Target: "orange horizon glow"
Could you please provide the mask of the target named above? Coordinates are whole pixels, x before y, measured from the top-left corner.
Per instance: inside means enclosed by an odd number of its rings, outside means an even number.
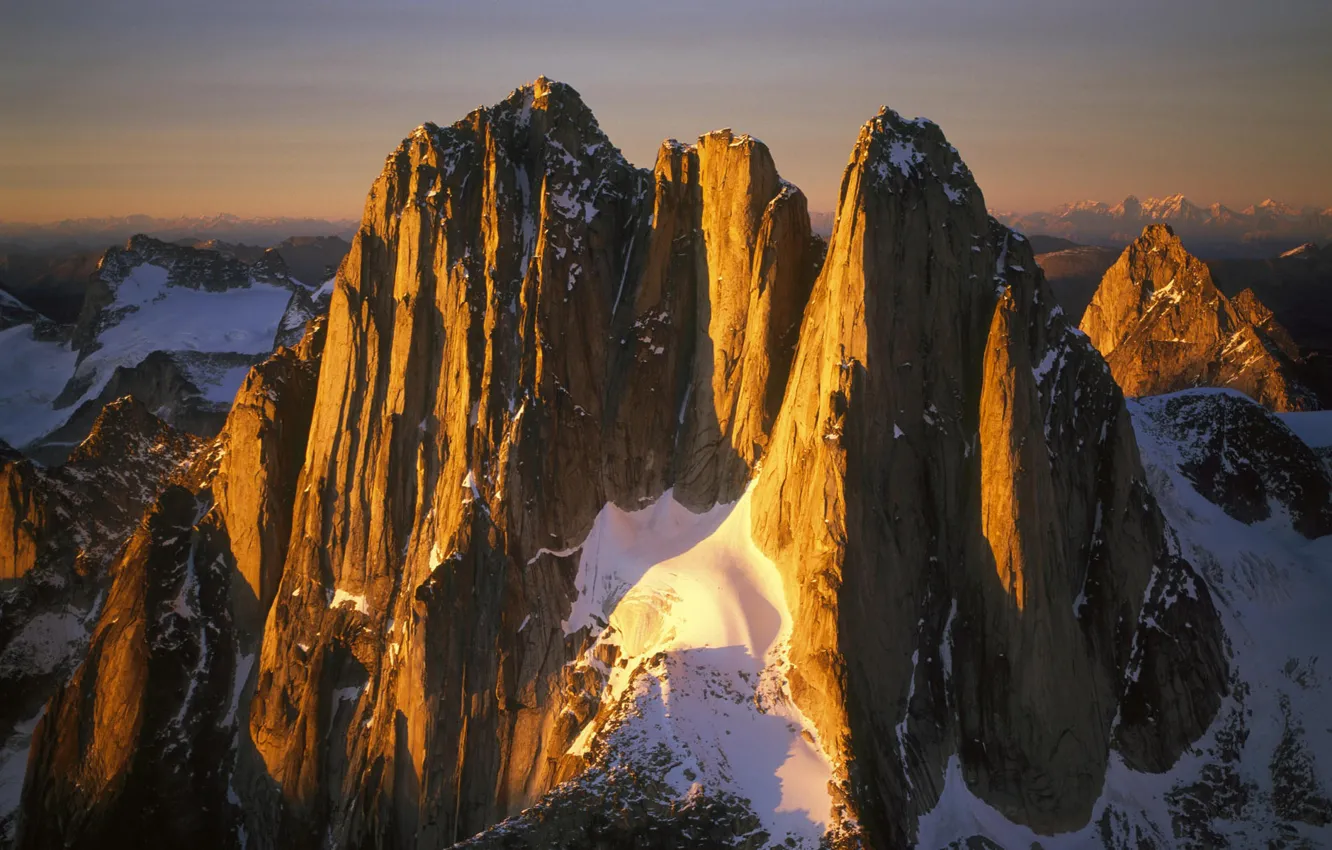
[[[804,189],[813,211],[831,211],[858,129],[882,105],[936,120],[973,170],[991,209],[1032,212],[1091,197],[1107,202],[1182,193],[1202,207],[1217,201],[1237,210],[1271,196],[1295,207],[1332,205],[1332,169],[1324,148],[1332,133],[1332,13],[1326,3],[1302,0],[1260,9],[1232,0],[1188,0],[1165,7],[1136,0],[1104,9],[1073,9],[1052,0],[944,0],[936,4],[834,0],[814,6],[787,0],[741,0],[725,5],[683,0],[664,8],[630,8],[604,0],[587,0],[560,14],[533,0],[435,6],[411,2],[362,6],[299,0],[275,8],[249,0],[227,5],[127,0],[110,8],[67,0],[16,0],[0,20],[0,222],[32,222],[136,214],[166,217],[216,214],[358,219],[367,189],[398,142],[422,121],[448,124],[543,74],[578,88],[611,139],[635,165],[649,168],[664,137],[688,140],[722,126],[749,133],[767,142],[784,177]]]

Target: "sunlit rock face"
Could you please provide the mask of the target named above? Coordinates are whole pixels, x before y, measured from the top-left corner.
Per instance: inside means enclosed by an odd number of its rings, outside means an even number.
[[[1047,835],[1087,826],[1111,768],[1163,771],[1209,726],[1227,687],[1219,619],[1206,585],[1174,547],[1148,485],[1125,402],[1102,358],[1061,316],[1024,241],[988,217],[979,187],[937,126],[884,110],[863,127],[844,176],[836,225],[826,246],[811,234],[805,202],[758,140],[726,131],[663,145],[651,172],[626,164],[572,88],[542,79],[448,128],[418,127],[387,160],[333,289],[321,362],[314,338],[252,371],[222,434],[153,508],[123,555],[87,659],[35,732],[20,845],[93,844],[109,824],[139,824],[131,804],[171,784],[172,840],[289,847],[592,846],[910,846],[951,780],[1006,822]],[[98,713],[100,694],[124,695],[127,730]],[[1153,624],[1186,622],[1171,642],[1151,638]]]
[[[794,620],[791,689],[846,772],[847,797],[868,832],[889,847],[912,841],[915,817],[936,804],[949,756],[958,756],[969,787],[1006,817],[1047,833],[1085,824],[1100,790],[1112,744],[1110,732],[1130,680],[1134,634],[1158,575],[1189,575],[1189,566],[1169,554],[1160,516],[1147,492],[1122,398],[1099,355],[1065,323],[1023,240],[988,219],[980,190],[935,125],[885,111],[864,127],[847,170],[828,257],[804,317],[792,375],[754,496],[755,537],[783,571]],[[1222,685],[1224,666],[1210,669],[1197,712],[1162,708],[1149,745],[1177,754],[1206,726]],[[1206,600],[1202,601],[1200,643],[1212,647],[1220,638]]]
[[[719,132],[688,146],[667,142],[652,173],[625,164],[571,88],[541,81],[449,128],[422,127],[394,154],[374,188],[331,304],[328,350],[295,507],[292,543],[265,637],[250,725],[255,745],[283,793],[283,836],[312,842],[329,828],[337,840],[357,843],[378,835],[436,845],[467,837],[530,804],[587,763],[569,749],[599,708],[600,678],[572,664],[596,637],[592,626],[566,634],[581,543],[605,504],[642,508],[673,484],[679,501],[697,510],[740,497],[774,416],[817,252],[800,192],[780,180],[767,150],[756,140]],[[337,789],[360,786],[354,798]]]
[[[1214,285],[1208,266],[1187,252],[1169,225],[1147,226],[1105,274],[1082,319],[1081,328],[1104,357],[1125,394],[1136,397],[1161,394],[1193,387],[1222,387],[1238,390],[1272,409],[1282,411],[1317,409],[1320,400],[1299,380],[1300,352],[1286,331],[1249,289],[1229,299]]]

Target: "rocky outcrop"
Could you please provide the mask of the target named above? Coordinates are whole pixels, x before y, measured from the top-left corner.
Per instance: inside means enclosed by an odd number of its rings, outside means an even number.
[[[174,431],[131,397],[107,405],[88,436],[59,468],[44,469],[10,450],[0,457],[0,690],[9,696],[0,705],[0,771],[21,781],[31,731],[44,703],[66,680],[83,655],[102,595],[109,583],[109,567],[147,507],[198,447],[198,440]],[[0,800],[0,842],[13,838],[17,783]]]
[[[423,126],[393,155],[370,193],[365,218],[334,290],[325,369],[296,503],[292,545],[264,640],[260,688],[250,715],[254,741],[286,799],[285,841],[309,842],[328,825],[341,843],[391,835],[396,842],[444,843],[467,837],[526,805],[583,766],[564,752],[597,708],[598,684],[573,680],[567,664],[589,643],[586,631],[565,638],[577,547],[605,503],[635,508],[672,487],[693,506],[734,499],[743,489],[781,395],[793,334],[818,254],[800,193],[781,181],[763,144],[728,132],[707,135],[694,146],[666,143],[652,173],[629,168],[571,88],[544,80],[446,129]],[[327,736],[324,708],[337,693],[350,693]],[[363,785],[356,798],[338,791],[350,781]],[[292,663],[292,646],[310,647],[302,662]]]
[[[652,171],[629,167],[572,88],[543,79],[447,128],[422,125],[387,159],[331,293],[324,359],[313,390],[312,352],[279,355],[248,378],[222,434],[153,508],[123,555],[85,662],[36,728],[19,845],[90,846],[109,835],[231,847],[243,834],[276,847],[443,847],[489,829],[476,846],[583,846],[777,843],[756,800],[724,792],[662,745],[624,733],[636,712],[672,709],[668,695],[690,658],[633,652],[634,628],[659,628],[673,600],[582,575],[647,505],[683,505],[657,534],[730,511],[738,542],[723,557],[761,561],[777,589],[763,616],[790,621],[762,681],[706,681],[727,706],[780,714],[831,776],[831,812],[809,812],[836,846],[909,846],[953,766],[971,792],[1013,821],[1047,834],[1087,824],[1116,750],[1123,762],[1148,771],[1167,768],[1210,723],[1227,685],[1219,621],[1205,585],[1173,548],[1145,479],[1123,397],[1100,357],[1063,319],[1024,240],[991,220],[972,175],[935,125],[884,110],[860,131],[825,258],[799,190],[783,181],[763,143],[726,130],[662,147]],[[1166,642],[1146,632],[1179,615],[1190,633]],[[695,788],[682,798],[666,776],[677,771]]]
[[[162,845],[233,846],[244,843],[244,829],[265,817],[267,788],[243,739],[243,699],[252,691],[254,663],[267,604],[277,583],[290,529],[289,513],[299,458],[303,455],[323,339],[322,324],[315,324],[297,349],[283,349],[249,373],[223,432],[157,497],[111,569],[112,581],[82,664],[54,696],[33,732],[18,847],[138,847],[146,835]]]
[[[1127,396],[1155,395],[1200,386],[1235,388],[1274,410],[1317,409],[1319,400],[1298,381],[1300,354],[1288,335],[1250,291],[1229,299],[1214,286],[1208,266],[1188,253],[1168,225],[1150,225],[1109,270],[1083,316],[1080,326],[1104,357]]]
[[[48,516],[44,490],[38,482],[40,472],[9,446],[0,442],[0,546],[0,582],[17,580],[34,568],[37,562],[39,543],[48,524]]]
[[[845,176],[837,227],[805,318],[792,376],[755,494],[755,536],[783,570],[796,621],[790,689],[846,769],[848,803],[877,842],[893,847],[910,843],[915,822],[902,811],[927,812],[939,797],[945,762],[956,754],[971,790],[1009,817],[1047,833],[1085,824],[1100,789],[1112,743],[1109,732],[1124,692],[1134,630],[1155,574],[1189,576],[1189,566],[1168,556],[1162,521],[1145,488],[1122,398],[1099,357],[1065,322],[1022,239],[990,221],[971,175],[934,125],[884,112],[863,129]],[[1207,713],[1174,715],[1156,694],[1153,703],[1166,714],[1150,727],[1155,745],[1177,755],[1211,718]],[[1198,695],[1204,705],[1223,689],[1222,670],[1209,669]],[[1216,617],[1200,610],[1206,642],[1220,641]],[[1183,660],[1162,646],[1161,663],[1170,667]]]
[[[1250,524],[1270,519],[1275,508],[1286,513],[1294,529],[1310,539],[1332,534],[1332,480],[1317,454],[1275,416],[1234,391],[1178,393],[1152,401],[1153,423],[1162,439],[1178,445],[1175,465],[1201,495],[1222,508],[1231,518]]]
[[[133,397],[125,397],[108,404],[93,423],[87,436],[60,466],[44,470],[6,446],[0,456],[0,479],[5,482],[0,508],[4,531],[0,560],[7,568],[0,579],[20,579],[36,568],[90,575],[102,572],[161,485],[198,449],[199,440],[176,432]]]

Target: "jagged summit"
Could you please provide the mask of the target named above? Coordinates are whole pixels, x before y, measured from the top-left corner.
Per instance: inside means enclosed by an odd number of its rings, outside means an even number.
[[[1234,679],[1203,540],[1179,546],[1153,493],[1170,472],[1144,468],[1131,412],[1103,359],[1062,315],[1025,240],[990,217],[972,174],[935,124],[884,109],[862,127],[846,170],[826,258],[804,202],[761,141],[726,129],[661,146],[651,170],[627,165],[572,89],[542,79],[450,126],[422,125],[394,152],[370,189],[360,230],[332,286],[323,359],[282,350],[245,380],[224,432],[160,498],[125,550],[87,662],[34,731],[21,842],[89,848],[118,835],[200,846],[382,847],[779,846],[841,848],[1041,844],[1139,846],[1134,836],[1171,836],[1177,813],[1134,796],[1134,788],[1178,782],[1187,801],[1196,743],[1214,727]],[[149,695],[154,712],[127,711],[129,733],[98,707],[123,694]],[[1254,488],[1294,503],[1317,488],[1277,474]],[[1170,253],[1165,229],[1142,252]],[[1215,459],[1189,455],[1207,481]],[[86,742],[114,758],[86,759]]]
[[[1137,238],[1144,226],[1154,223],[1168,223],[1196,249],[1204,251],[1209,260],[1230,257],[1269,258],[1300,241],[1322,241],[1332,235],[1332,211],[1302,210],[1271,200],[1236,211],[1218,202],[1201,207],[1179,193],[1165,197],[1141,200],[1132,194],[1113,206],[1091,202],[1061,205],[1049,211],[1004,214],[1000,217],[1008,224],[1023,232],[1061,237],[1085,244],[1111,245],[1117,248]]]
[[[418,126],[387,161],[391,164],[409,148],[413,140],[429,139],[443,151],[457,155],[467,143],[467,137],[480,133],[483,128],[493,128],[507,155],[519,162],[537,164],[549,156],[555,161],[572,162],[589,158],[604,165],[617,164],[628,166],[620,152],[603,133],[594,115],[574,87],[539,76],[535,82],[513,90],[506,99],[492,106],[481,106],[451,125],[443,128],[430,121]],[[446,169],[453,160],[447,155],[442,164]]]
[[[1169,224],[1149,224],[1106,273],[1082,319],[1081,327],[1104,357],[1125,393],[1131,396],[1155,395],[1197,386],[1231,387],[1276,410],[1316,409],[1319,400],[1298,380],[1300,353],[1284,329],[1250,291],[1229,299],[1214,285],[1209,267],[1188,252]]]
[[[863,162],[883,186],[891,187],[904,180],[922,180],[928,177],[939,183],[950,203],[963,203],[969,193],[975,191],[982,209],[985,204],[970,170],[961,159],[956,149],[947,141],[938,125],[926,118],[906,119],[887,106],[881,106],[878,114],[862,127],[849,168],[855,167],[858,161]]]

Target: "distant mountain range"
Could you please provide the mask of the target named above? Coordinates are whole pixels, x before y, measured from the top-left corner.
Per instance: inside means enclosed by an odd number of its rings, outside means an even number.
[[[1180,193],[1165,198],[1141,200],[1131,195],[1113,206],[1099,201],[1085,201],[1064,205],[1049,211],[1026,213],[993,212],[996,218],[1020,232],[1061,237],[1079,242],[1120,247],[1136,238],[1145,226],[1156,223],[1167,223],[1189,244],[1192,251],[1208,258],[1272,256],[1302,243],[1332,238],[1332,208],[1307,207],[1298,209],[1272,199],[1235,211],[1219,203],[1203,206],[1191,202]]]
[[[108,245],[122,242],[133,235],[142,234],[166,241],[191,240],[217,240],[255,244],[266,247],[289,237],[337,236],[349,239],[354,234],[357,224],[356,220],[291,217],[241,217],[229,214],[207,216],[162,218],[136,214],[128,216],[68,219],[52,223],[0,222],[0,242],[10,242],[26,247],[39,247],[67,243],[102,250]]]

